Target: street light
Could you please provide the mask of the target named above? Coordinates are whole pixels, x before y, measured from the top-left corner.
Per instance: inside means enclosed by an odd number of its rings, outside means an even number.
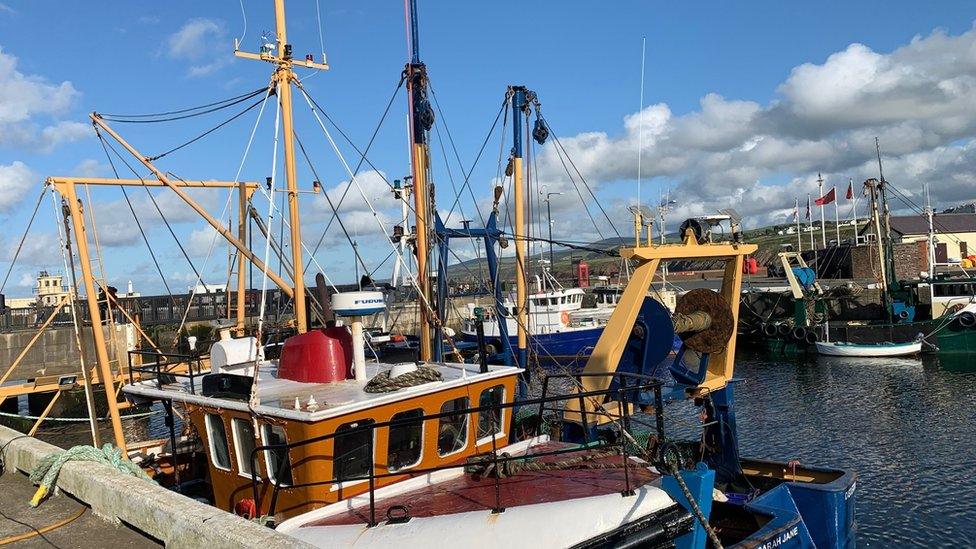
[[[554,269],[554,259],[552,235],[552,231],[553,225],[551,217],[550,197],[554,195],[562,195],[562,192],[547,192],[545,195],[545,201],[547,205],[548,230],[550,269]],[[541,190],[539,194],[542,194]]]

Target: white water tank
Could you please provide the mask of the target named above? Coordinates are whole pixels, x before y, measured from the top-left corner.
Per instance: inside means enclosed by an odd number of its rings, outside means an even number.
[[[237,339],[223,339],[213,344],[210,351],[210,357],[212,373],[219,373],[224,372],[227,367],[248,363],[252,363],[259,358],[264,358],[256,354],[258,350],[256,338],[252,337],[245,337]]]

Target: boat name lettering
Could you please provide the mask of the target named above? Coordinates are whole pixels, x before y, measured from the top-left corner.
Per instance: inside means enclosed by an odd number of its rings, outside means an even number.
[[[756,549],[772,549],[782,545],[799,534],[799,527],[794,525],[790,530],[763,544],[757,546]]]

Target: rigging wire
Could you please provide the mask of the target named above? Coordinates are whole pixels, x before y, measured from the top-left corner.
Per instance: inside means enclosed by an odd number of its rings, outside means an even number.
[[[339,223],[340,228],[349,243],[353,248],[356,260],[360,263],[364,271],[369,271],[368,268],[355,245],[351,236],[347,230],[345,225],[339,217],[338,211],[325,189],[322,189],[321,192],[329,206],[335,218]],[[321,180],[301,140],[295,131],[294,136],[301,152],[307,163],[316,181],[319,181],[321,186]],[[303,270],[308,268],[306,266]]]
[[[258,127],[263,116],[267,101],[275,91],[274,87],[269,86],[258,113],[236,173],[233,181],[239,181],[242,172],[256,133]],[[193,299],[197,292],[197,287],[203,279],[198,277],[191,292],[179,326],[176,332],[177,336],[182,330],[185,324]],[[205,272],[214,248],[219,233],[214,231],[202,269]],[[227,192],[227,197],[222,210],[217,219],[222,219],[229,208],[233,194],[234,188],[229,188]],[[280,103],[276,102],[280,107]]]
[[[465,175],[463,186],[468,186],[470,192],[470,178],[492,136],[500,118],[504,115],[504,122],[502,130],[503,135],[500,154],[499,152],[499,163],[496,167],[496,180],[500,179],[500,175],[501,158],[503,154],[505,138],[504,134],[504,130],[507,126],[509,98],[506,96],[484,140],[481,145],[474,161],[471,167]],[[459,197],[456,197],[455,201],[449,211],[448,218],[452,213],[459,203]]]
[[[45,189],[43,186],[37,200],[33,212],[17,247],[13,258],[4,277],[2,284],[0,284],[0,293],[1,295],[8,281],[10,275],[18,259],[30,229],[35,219],[44,195],[45,193]]]
[[[577,174],[590,195],[619,239],[620,233],[613,222],[588,184],[580,171],[560,141],[554,129],[551,134],[557,146],[566,154],[566,158]],[[538,116],[543,119],[544,123],[551,129],[553,129],[547,118],[543,117],[540,112]]]
[[[405,80],[405,75],[402,76],[387,105],[364,150],[360,150],[352,141],[307,92],[300,85],[299,87],[306,99],[314,105],[313,112],[318,109],[353,149],[359,154],[360,158],[352,176],[358,175],[363,163],[367,163],[384,181],[392,189],[393,187],[386,178],[369,160],[367,156]],[[317,253],[326,235],[337,215],[334,215],[325,228],[313,248],[312,254]],[[336,211],[341,207],[347,194],[351,188],[351,181],[344,191],[335,207]]]
[[[375,220],[383,234],[388,245],[396,249],[384,224],[359,182],[337,145],[334,139],[319,114],[314,101],[303,88],[299,87],[308,104],[311,111],[340,162],[350,178],[350,185],[355,184]],[[433,306],[422,292],[418,292],[421,303],[431,314],[433,318],[437,319],[436,311]],[[416,288],[420,287],[416,277],[413,273],[407,271],[412,285]],[[405,260],[397,253],[397,260],[406,268]],[[442,324],[438,320],[436,324]]]
[[[465,170],[445,117],[437,99],[436,94],[432,85],[428,79],[428,84],[434,104],[438,114],[438,119],[442,122],[456,160],[462,174],[464,174]],[[467,188],[480,220],[483,227],[486,223],[485,218],[482,213],[469,183],[469,177],[465,177],[465,181],[462,184],[462,191]],[[479,154],[475,161],[476,164],[481,155],[479,150]],[[448,162],[445,154],[445,162]],[[491,129],[494,130],[494,123]],[[498,117],[496,115],[496,122]]]
[[[324,45],[324,34],[322,21],[321,16],[320,4],[320,0],[316,0],[316,14],[318,25],[320,48],[322,59],[322,63],[326,63],[326,57]]]
[[[258,369],[258,360],[260,348],[263,337],[264,320],[267,302],[268,265],[271,245],[271,234],[265,238],[265,246],[263,259],[261,299],[260,301],[257,331],[255,341],[255,363],[248,404],[253,416],[255,407],[258,403],[257,399]],[[268,206],[267,224],[269,228],[273,227],[274,203],[273,197],[275,190],[281,107],[281,102],[276,100],[276,107],[271,171]],[[295,281],[300,280],[296,272]],[[255,416],[254,421],[256,425],[257,418]]]
[[[175,299],[153,249],[139,219],[125,190],[124,185],[120,188],[142,238],[147,247],[154,265],[163,283],[172,306],[176,309],[177,305]],[[120,178],[119,174],[108,150],[108,145],[96,126],[96,134],[102,146],[107,159],[116,178]]]
[[[242,15],[243,25],[243,30],[241,35],[237,41],[238,46],[242,45],[245,37],[246,37],[247,27],[247,19],[246,12],[243,0],[239,0]]]
[[[260,99],[233,116],[214,126],[193,138],[166,151],[153,156],[146,157],[146,160],[151,162],[162,158],[172,153],[182,149],[200,140],[230,123],[252,110],[263,103],[265,99]]]
[[[108,142],[96,127],[95,129],[104,151],[116,178],[121,178],[109,154],[109,149],[141,182],[145,183],[145,179],[138,173],[132,165],[127,162],[117,149]],[[143,186],[176,244],[192,270],[202,282],[202,278],[176,234],[147,186]],[[151,246],[148,240],[124,186],[120,188],[146,244],[149,249],[160,275],[164,280],[164,284],[171,299],[173,299],[173,295],[157,262]],[[209,291],[204,281],[205,288]]]
[[[185,119],[211,113],[238,104],[258,95],[267,90],[267,86],[262,87],[233,97],[199,106],[157,113],[141,114],[119,114],[97,113],[102,119],[119,123],[158,123]]]

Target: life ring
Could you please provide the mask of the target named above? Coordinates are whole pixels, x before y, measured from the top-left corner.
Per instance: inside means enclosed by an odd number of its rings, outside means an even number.
[[[568,312],[564,311],[561,314],[561,321],[563,326],[569,326],[570,322],[570,317]]]

